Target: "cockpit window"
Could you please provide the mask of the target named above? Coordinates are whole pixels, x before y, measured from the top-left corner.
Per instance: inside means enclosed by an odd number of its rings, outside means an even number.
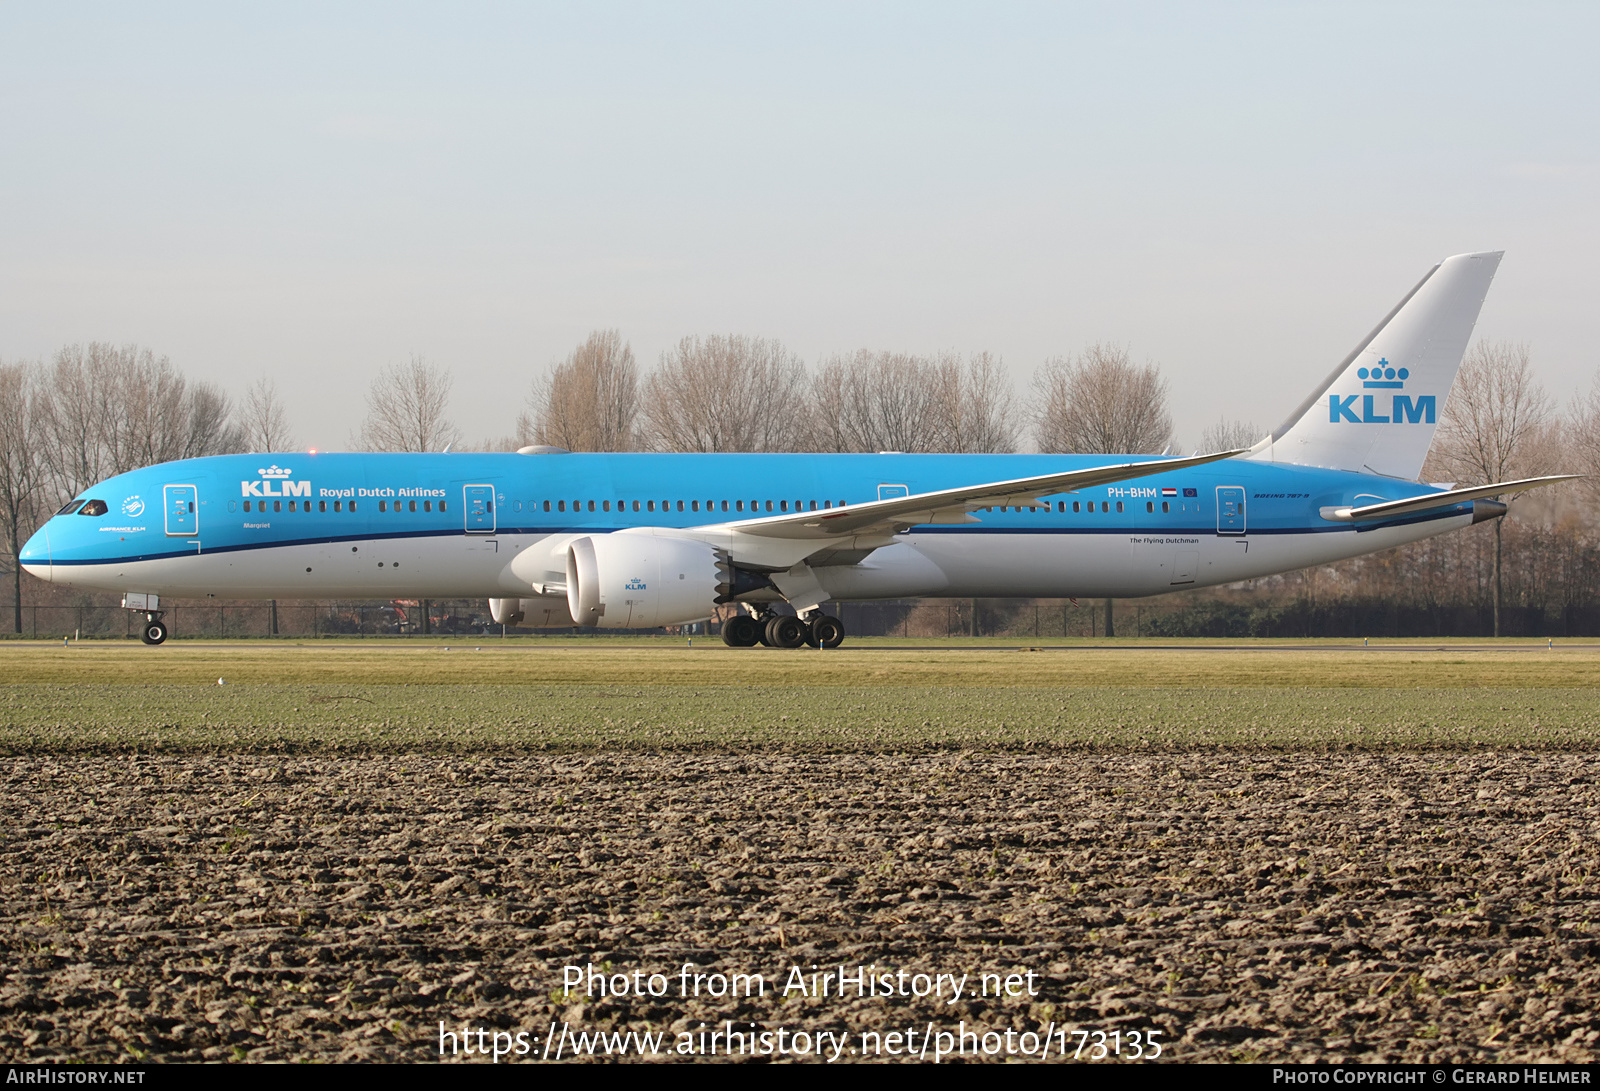
[[[72,501],[59,510],[56,515],[65,515],[73,513],[84,501],[80,499]]]
[[[90,499],[85,503],[83,507],[77,514],[91,517],[104,515],[108,509],[104,501],[97,499]]]

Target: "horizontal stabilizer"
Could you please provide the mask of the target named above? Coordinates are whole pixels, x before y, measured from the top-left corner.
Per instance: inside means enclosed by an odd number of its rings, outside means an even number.
[[[872,533],[894,533],[897,528],[920,524],[964,522],[966,513],[985,507],[1039,505],[1044,497],[1094,486],[1187,469],[1243,454],[1243,449],[1191,457],[1124,463],[878,500],[820,511],[811,511],[725,524],[721,527],[761,537],[807,540],[820,540]]]
[[[1345,522],[1357,522],[1386,519],[1419,512],[1454,506],[1464,502],[1548,485],[1579,478],[1584,475],[1554,475],[1452,490],[1356,507],[1342,506],[1322,508],[1320,513],[1325,520]]]

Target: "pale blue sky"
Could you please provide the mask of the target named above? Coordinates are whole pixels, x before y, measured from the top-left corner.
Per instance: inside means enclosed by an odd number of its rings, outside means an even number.
[[[1507,250],[1478,332],[1529,343],[1546,384],[1562,398],[1594,379],[1600,318],[1588,259],[1600,238],[1600,85],[1591,68],[1600,12],[1594,5],[440,5],[3,5],[0,16],[0,359],[46,358],[68,341],[138,342],[235,391],[272,374],[306,444],[345,446],[374,373],[417,352],[455,371],[455,419],[474,438],[508,433],[531,379],[597,327],[619,327],[646,368],[681,335],[738,332],[778,338],[809,361],[856,348],[1002,353],[1023,392],[1040,361],[1106,339],[1163,365],[1185,444],[1221,414],[1275,425],[1439,257],[1475,249]]]

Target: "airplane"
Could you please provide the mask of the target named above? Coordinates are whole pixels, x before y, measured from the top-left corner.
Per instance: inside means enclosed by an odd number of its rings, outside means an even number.
[[[161,604],[170,598],[487,598],[496,623],[634,629],[696,623],[727,607],[722,637],[730,647],[838,647],[844,625],[822,609],[827,602],[946,597],[1130,598],[1240,581],[1372,553],[1505,515],[1506,506],[1491,497],[1571,479],[1568,474],[1457,488],[1420,483],[1419,475],[1501,252],[1451,256],[1435,266],[1280,426],[1251,448],[1190,456],[813,454],[581,454],[537,446],[511,453],[227,455],[172,462],[111,477],[69,502],[28,541],[19,559],[28,573],[53,583],[123,592],[122,607],[144,614],[143,641],[158,645],[168,637]]]

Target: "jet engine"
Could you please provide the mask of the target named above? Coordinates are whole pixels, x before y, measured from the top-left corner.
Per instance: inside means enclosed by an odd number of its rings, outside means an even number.
[[[718,550],[705,542],[640,533],[610,533],[578,538],[567,549],[567,593],[569,609],[577,624],[609,628],[646,628],[708,619],[727,582],[728,567]]]
[[[533,598],[494,598],[489,600],[491,615],[496,623],[510,626],[549,627],[567,627],[573,625],[565,598],[547,595]]]

